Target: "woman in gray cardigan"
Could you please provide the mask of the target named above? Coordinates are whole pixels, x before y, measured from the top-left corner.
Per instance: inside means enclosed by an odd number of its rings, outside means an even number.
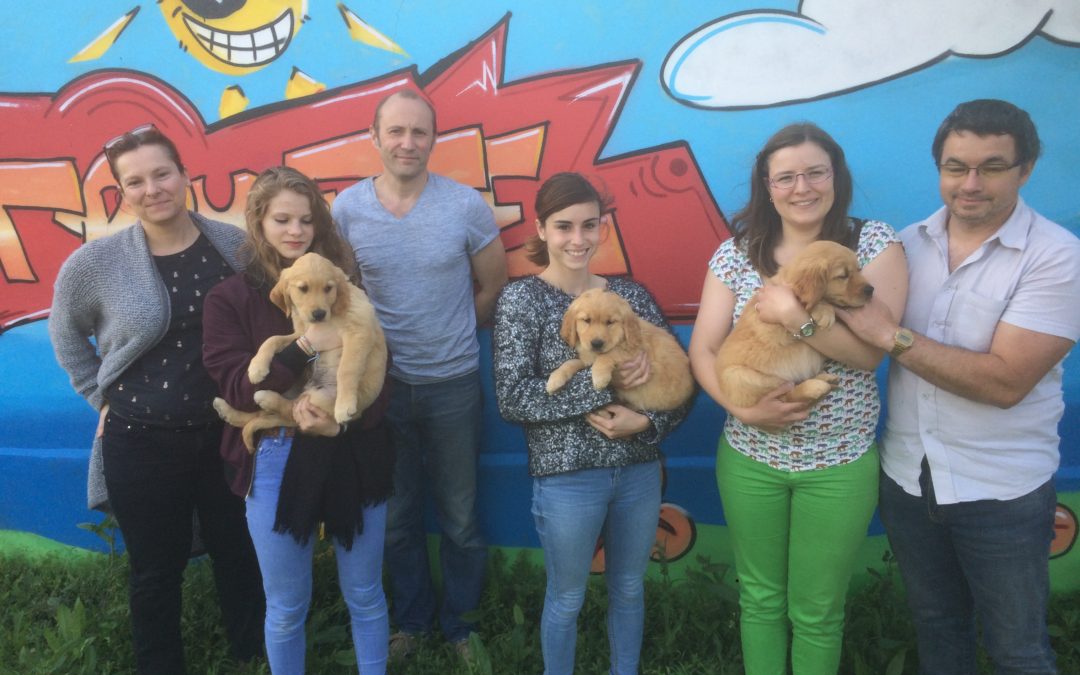
[[[104,151],[126,208],[140,219],[130,228],[77,249],[63,265],[57,278],[49,326],[56,357],[77,390],[100,413],[94,452],[100,451],[107,501],[121,529],[130,560],[129,596],[137,667],[140,673],[184,673],[180,628],[182,576],[191,547],[194,515],[198,515],[203,540],[214,562],[215,580],[234,657],[246,661],[260,652],[263,599],[257,563],[244,520],[244,503],[229,490],[219,448],[222,425],[211,405],[217,389],[201,363],[202,301],[211,287],[237,270],[236,252],[244,236],[241,230],[186,210],[189,181],[174,143],[150,124],[112,139]],[[104,497],[91,494],[93,507],[100,507]]]

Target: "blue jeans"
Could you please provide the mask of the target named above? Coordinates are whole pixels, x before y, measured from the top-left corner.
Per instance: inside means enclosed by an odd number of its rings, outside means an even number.
[[[975,616],[979,616],[985,647],[997,673],[1056,673],[1055,656],[1049,644],[1046,622],[1049,587],[1048,558],[1053,529],[1056,495],[1052,480],[1025,496],[1006,501],[986,500],[944,505],[936,504],[930,475],[924,464],[921,497],[913,497],[882,472],[880,486],[880,515],[899,565],[917,632],[920,672],[925,674],[972,675],[977,672]]]
[[[305,650],[305,625],[311,598],[314,536],[304,545],[299,544],[292,535],[273,532],[281,481],[293,438],[267,433],[263,437],[256,454],[252,491],[246,502],[248,527],[258,556],[266,597],[265,641],[267,655],[272,672],[290,675],[304,672]],[[335,540],[335,550],[340,586],[351,620],[351,630],[360,675],[383,674],[386,668],[389,632],[387,606],[381,583],[386,504],[382,503],[363,509],[363,530],[348,551]]]
[[[394,492],[389,501],[386,546],[386,562],[391,581],[394,620],[399,630],[412,634],[431,631],[436,605],[431,576],[424,519],[425,495],[429,492],[434,501],[438,523],[442,533],[439,554],[444,597],[439,615],[440,628],[449,642],[465,640],[473,627],[462,616],[478,607],[486,575],[487,549],[476,514],[477,470],[481,422],[481,392],[478,372],[447,381],[415,385],[393,380],[390,404],[386,414],[397,454],[394,475]]]
[[[607,628],[611,658],[611,673],[618,675],[637,674],[644,620],[644,577],[658,526],[661,491],[660,467],[657,461],[617,468],[595,468],[536,478],[533,482],[532,512],[544,553],[547,582],[541,625],[541,644],[546,673],[550,675],[573,674],[578,615],[583,604],[591,565],[599,536],[603,536],[608,596]]]

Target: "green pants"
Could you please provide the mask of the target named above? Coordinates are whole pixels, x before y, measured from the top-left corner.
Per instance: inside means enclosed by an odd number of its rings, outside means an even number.
[[[876,445],[854,462],[825,469],[800,472],[781,471],[736,452],[722,436],[717,455],[717,479],[725,518],[732,537],[737,572],[740,581],[741,633],[746,675],[785,675],[790,632],[792,672],[796,675],[835,675],[839,666],[843,633],[845,599],[855,557],[867,534],[867,528],[877,502],[879,462]]]

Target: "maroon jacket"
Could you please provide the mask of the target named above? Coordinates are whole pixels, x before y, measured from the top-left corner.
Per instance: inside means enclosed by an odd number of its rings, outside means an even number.
[[[246,411],[259,410],[253,399],[254,391],[268,389],[284,393],[303,372],[308,357],[297,345],[292,345],[275,356],[267,378],[257,385],[251,383],[247,375],[248,366],[262,342],[270,336],[288,334],[294,331],[291,322],[280,309],[269,301],[269,289],[254,288],[244,274],[237,274],[216,285],[206,297],[203,312],[203,365],[219,386],[220,396],[236,409]],[[227,479],[233,492],[244,497],[249,488],[253,466],[252,456],[244,446],[239,428],[226,425],[222,438],[221,453],[226,463]],[[294,441],[295,445],[350,443],[358,442],[357,436],[379,424],[388,403],[389,385],[387,381],[378,398],[363,414],[358,423],[350,424],[348,432],[341,439],[298,434]]]

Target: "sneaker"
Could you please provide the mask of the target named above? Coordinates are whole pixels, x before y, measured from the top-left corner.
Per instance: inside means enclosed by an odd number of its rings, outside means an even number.
[[[413,654],[417,649],[419,645],[419,636],[415,634],[400,631],[391,635],[389,641],[388,655],[390,659],[400,659],[405,658]]]
[[[472,661],[472,654],[468,638],[466,638],[453,643],[453,647],[458,656],[467,663]]]
[[[470,641],[473,634],[470,635],[455,642],[452,645],[456,653],[466,665],[474,665],[476,656],[473,652]]]

